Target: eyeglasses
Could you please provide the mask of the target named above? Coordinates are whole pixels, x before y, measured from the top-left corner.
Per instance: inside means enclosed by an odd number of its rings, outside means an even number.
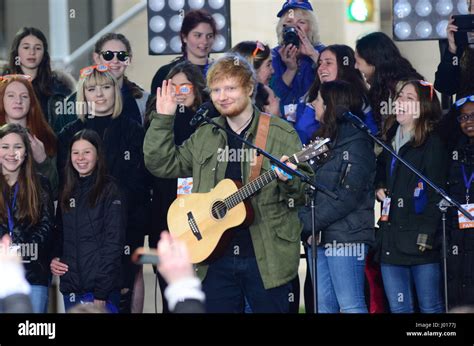
[[[184,84],[180,85],[176,85],[175,89],[175,93],[181,95],[186,95],[191,94],[193,89],[193,85],[191,84]]]
[[[129,58],[129,53],[125,51],[114,51],[106,50],[108,51],[104,51],[100,52],[100,53],[104,59],[104,60],[109,61],[113,60],[115,56],[116,56],[119,61],[124,62],[128,60]]]
[[[433,100],[434,88],[433,84],[429,82],[422,80],[420,80],[418,81],[420,85],[425,86],[430,88],[430,98],[431,102]]]
[[[259,51],[265,51],[265,47],[264,46],[261,42],[257,41],[256,42],[256,47],[253,52],[252,55],[253,58],[255,58]]]
[[[26,80],[30,82],[32,81],[32,77],[30,75],[20,74],[7,74],[9,75],[0,76],[0,81],[6,81],[14,79],[22,79]]]
[[[470,96],[465,97],[458,100],[454,103],[456,109],[458,109],[462,107],[466,102],[474,102],[474,95],[470,95]]]
[[[465,113],[461,114],[456,118],[459,123],[462,123],[470,121],[474,121],[474,111],[473,113],[467,114]]]
[[[88,76],[92,74],[94,70],[97,70],[99,72],[105,72],[109,70],[109,69],[108,65],[100,64],[96,65],[94,65],[86,67],[80,70],[80,77],[83,78]]]

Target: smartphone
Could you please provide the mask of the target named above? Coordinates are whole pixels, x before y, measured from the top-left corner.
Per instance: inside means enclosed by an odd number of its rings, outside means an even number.
[[[149,264],[158,265],[159,263],[159,258],[157,254],[156,253],[156,249],[150,249],[151,253],[146,249],[142,247],[140,247],[133,253],[132,258],[132,262],[136,264]]]
[[[468,15],[457,15],[453,16],[455,25],[458,26],[458,31],[454,33],[455,41],[456,45],[462,49],[468,45],[474,44],[474,14],[470,14]]]

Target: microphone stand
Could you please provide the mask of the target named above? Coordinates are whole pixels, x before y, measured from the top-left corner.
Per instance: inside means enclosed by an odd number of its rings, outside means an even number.
[[[330,191],[325,187],[311,180],[308,176],[290,168],[273,156],[255,145],[244,138],[242,138],[226,128],[216,123],[213,119],[206,116],[207,112],[203,114],[201,113],[195,115],[197,123],[203,121],[213,125],[218,128],[224,130],[229,135],[244,143],[257,151],[257,155],[262,155],[266,157],[274,164],[289,174],[300,178],[302,182],[310,185],[310,190],[318,190],[334,199],[338,199],[338,196],[334,193]],[[312,226],[312,263],[314,275],[312,276],[314,307],[314,313],[317,313],[317,296],[316,261],[317,252],[315,230],[315,215],[314,198],[311,196]]]
[[[442,242],[443,250],[443,270],[445,294],[444,298],[446,313],[448,308],[447,281],[447,248],[445,222],[446,224],[446,212],[447,206],[454,206],[467,218],[473,222],[474,217],[466,210],[461,206],[461,204],[449,196],[443,189],[439,187],[409,163],[394,152],[392,148],[391,148],[381,140],[375,136],[363,121],[358,117],[350,112],[346,111],[345,114],[345,119],[348,119],[354,126],[363,131],[392,155],[432,188],[436,193],[442,197],[442,201],[438,205],[443,214],[442,218],[443,222],[443,238]]]
[[[447,247],[446,224],[447,218],[446,216],[448,207],[452,206],[450,203],[443,199],[437,204],[439,208],[442,213],[442,249],[443,271],[444,294],[445,306],[445,312],[448,313],[448,290],[447,269]]]
[[[310,186],[308,186],[305,191],[306,195],[310,202],[311,216],[311,256],[310,267],[313,270],[310,270],[312,286],[313,306],[314,315],[318,313],[318,299],[317,276],[317,247],[318,243],[316,241],[315,216],[316,215],[315,210],[314,193],[314,189]]]

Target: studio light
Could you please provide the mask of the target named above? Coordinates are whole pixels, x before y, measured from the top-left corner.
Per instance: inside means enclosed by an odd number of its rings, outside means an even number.
[[[394,39],[398,41],[435,40],[446,39],[446,28],[451,15],[468,14],[467,0],[393,0],[393,29]]]
[[[147,12],[148,16],[148,31],[149,55],[169,55],[181,53],[181,41],[179,35],[183,20],[187,12],[200,9],[205,10],[211,14],[216,22],[217,32],[212,52],[224,52],[231,48],[230,5],[230,0],[148,0]]]
[[[353,22],[357,22],[361,23],[373,20],[373,16],[374,8],[373,0],[348,0],[347,7],[347,11],[348,19]]]

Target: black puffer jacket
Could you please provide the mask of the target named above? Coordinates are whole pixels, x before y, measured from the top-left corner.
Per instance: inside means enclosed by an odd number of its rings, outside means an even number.
[[[316,220],[316,231],[322,231],[322,243],[364,243],[372,246],[374,239],[374,191],[373,186],[375,171],[375,158],[373,142],[369,137],[348,123],[342,123],[339,127],[337,138],[330,147],[330,158],[321,165],[313,167],[315,174],[314,180],[337,195],[338,199],[334,199],[319,191],[315,194]],[[304,225],[303,232],[303,241],[311,235],[311,209],[306,207],[299,213]]]
[[[61,222],[58,222],[59,232],[62,237],[62,252],[59,256],[62,263],[68,264],[68,271],[60,279],[60,291],[64,294],[75,293],[80,295],[91,291],[96,299],[106,300],[112,290],[120,290],[120,282],[121,257],[124,243],[126,216],[124,199],[116,183],[109,179],[96,206],[90,208],[89,197],[96,178],[95,174],[85,178],[80,178],[79,183],[72,196],[71,207],[68,211],[60,211]]]
[[[437,206],[440,198],[432,189],[425,184],[422,192],[415,194],[415,190],[421,182],[419,178],[401,163],[395,161],[392,175],[390,174],[392,162],[392,156],[385,151],[378,157],[377,165],[376,188],[388,188],[388,195],[391,199],[390,213],[388,221],[379,221],[380,228],[377,234],[377,250],[376,258],[383,263],[398,265],[417,265],[437,262],[440,256],[438,227],[441,218],[441,214]],[[399,155],[410,163],[428,178],[443,189],[446,183],[448,158],[446,148],[437,134],[433,131],[421,146],[415,147],[409,142],[399,149]],[[390,131],[388,135],[388,144],[395,135],[398,125],[397,123]],[[421,252],[417,243],[428,245],[433,248]]]
[[[448,213],[447,231],[448,241],[448,286],[449,302],[451,307],[463,305],[474,305],[474,228],[466,229],[459,229],[458,213],[456,208],[449,208]],[[466,204],[466,189],[463,175],[461,165],[463,165],[468,180],[474,170],[474,145],[468,143],[464,135],[461,144],[453,151],[447,189],[449,195],[462,204]],[[474,203],[474,185],[471,185],[468,194],[470,203]]]
[[[125,194],[126,200],[129,207],[128,215],[130,227],[135,226],[140,229],[144,222],[143,209],[143,205],[149,202],[149,192],[146,177],[146,171],[144,166],[143,153],[144,130],[137,122],[125,117],[120,116],[111,120],[110,124],[107,128],[102,139],[104,144],[108,173],[117,180],[120,187]],[[86,118],[84,122],[78,119],[64,127],[58,138],[58,170],[61,182],[62,179],[70,142],[75,133],[87,128],[91,129],[94,118],[90,119]]]
[[[104,148],[108,174],[115,178],[125,197],[127,208],[126,246],[124,253],[124,263],[128,263],[130,267],[124,267],[124,287],[133,287],[134,272],[138,267],[130,264],[129,257],[136,248],[143,245],[145,230],[149,229],[150,207],[150,189],[149,176],[144,168],[143,150],[144,130],[137,122],[121,115],[115,119],[111,120],[103,135]],[[88,119],[87,116],[84,122],[78,119],[64,127],[58,137],[58,171],[60,178],[60,187],[70,142],[75,133],[86,128],[93,129],[94,118]]]
[[[12,236],[12,243],[20,246],[21,252],[23,255],[23,261],[28,282],[33,285],[48,285],[50,276],[50,263],[52,256],[52,239],[54,224],[54,209],[48,180],[42,176],[38,176],[41,186],[41,194],[40,196],[41,210],[39,221],[34,225],[28,222],[18,222],[15,216],[15,221]],[[0,238],[9,233],[8,223],[0,224]],[[14,216],[17,211],[17,205],[14,206]]]

